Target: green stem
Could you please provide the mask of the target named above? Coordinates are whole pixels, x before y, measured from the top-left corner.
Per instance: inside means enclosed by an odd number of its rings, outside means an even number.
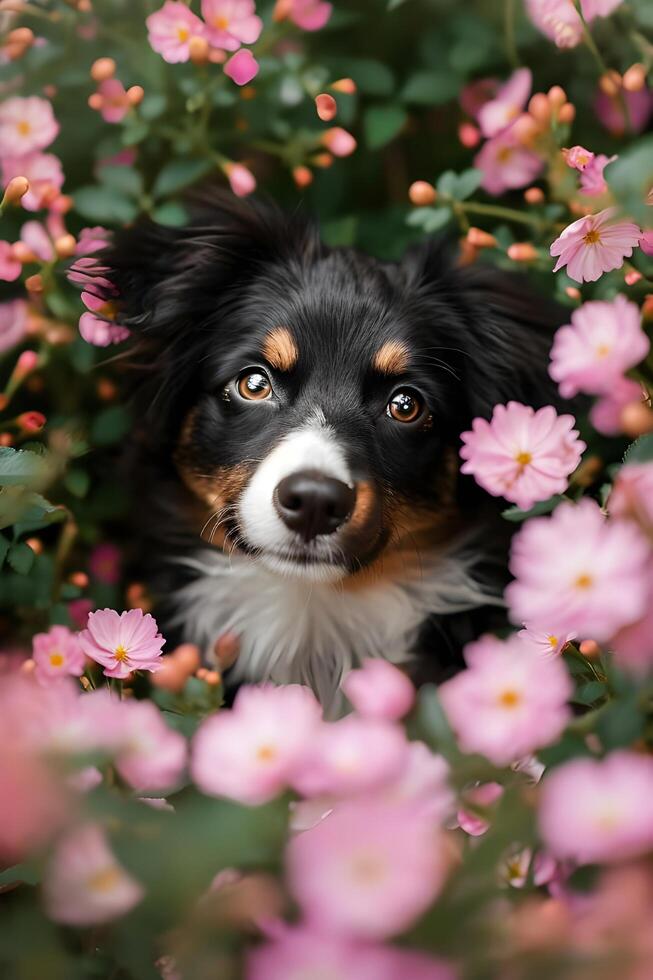
[[[514,69],[519,67],[519,57],[515,39],[515,0],[504,0],[504,32],[506,53],[508,60]]]
[[[463,211],[470,214],[478,214],[492,216],[514,222],[529,225],[535,228],[542,229],[548,227],[549,222],[538,217],[510,208],[498,205],[464,201],[466,202],[458,202],[457,206]]]
[[[585,43],[592,55],[599,69],[601,75],[608,74],[610,70],[599,50],[595,42],[583,13],[579,0],[575,0],[575,6],[582,25],[583,35]],[[625,127],[627,131],[631,131],[631,124],[629,110],[622,89],[619,89],[616,96],[623,114],[624,118]]]

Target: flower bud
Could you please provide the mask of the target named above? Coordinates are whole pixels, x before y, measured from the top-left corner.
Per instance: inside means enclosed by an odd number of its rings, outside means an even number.
[[[624,74],[623,79],[623,87],[626,91],[633,92],[641,91],[644,87],[646,83],[646,70],[643,64],[637,63],[631,66]]]
[[[7,447],[13,445],[14,440],[12,435],[8,432],[0,432],[0,446]]]
[[[24,283],[28,292],[39,293],[43,292],[43,281],[40,274],[36,274],[27,278]]]
[[[566,94],[563,88],[559,85],[555,85],[547,92],[547,97],[554,110],[560,108],[567,100]]]
[[[412,204],[416,206],[428,206],[435,202],[437,195],[435,188],[428,182],[421,180],[412,183],[409,188],[408,193],[409,199]]]
[[[571,299],[575,301],[579,301],[581,299],[581,295],[580,291],[577,287],[569,286],[565,288],[566,295]]]
[[[538,257],[538,252],[532,243],[526,242],[521,243],[513,243],[507,250],[508,257],[514,261],[521,262],[527,262],[532,261]]]
[[[346,130],[340,127],[333,127],[322,134],[321,141],[326,148],[335,156],[340,157],[345,157],[351,155],[356,149],[357,143],[354,137]]]
[[[14,176],[8,183],[5,189],[3,198],[0,204],[0,209],[9,205],[18,204],[22,198],[29,190],[29,181],[23,176]]]
[[[129,88],[126,93],[127,100],[132,107],[138,106],[142,101],[144,97],[144,90],[140,85],[136,85]]]
[[[558,122],[564,124],[570,124],[574,121],[576,114],[575,106],[571,102],[566,102],[560,109],[558,113]]]
[[[90,73],[92,79],[98,83],[110,79],[115,75],[116,69],[116,63],[111,57],[103,57],[96,60],[91,66]]]
[[[472,226],[468,231],[466,237],[467,242],[475,248],[491,248],[496,247],[498,243],[495,237],[481,229]]]
[[[461,144],[468,149],[472,149],[480,143],[481,137],[480,130],[473,123],[465,121],[460,124],[458,128],[458,137]]]
[[[320,119],[325,122],[329,122],[334,119],[337,113],[337,104],[335,99],[330,94],[322,93],[315,98],[315,102],[317,114]]]
[[[223,634],[217,639],[214,645],[214,653],[218,664],[221,670],[225,671],[235,663],[240,651],[239,636],[235,633],[230,631]]]
[[[194,34],[189,40],[188,47],[190,61],[197,65],[201,65],[206,64],[209,60],[210,50],[210,46],[206,38]]]
[[[311,184],[313,180],[313,172],[306,166],[298,166],[292,169],[292,176],[297,187],[301,189]]]
[[[544,192],[539,187],[530,187],[524,193],[524,198],[527,203],[532,204],[538,204],[544,202]]]
[[[38,367],[39,355],[34,350],[25,350],[18,357],[13,373],[13,378],[17,380],[21,380]]]
[[[615,70],[611,69],[600,77],[599,82],[600,89],[607,95],[613,97],[617,95],[622,85],[622,79],[619,73]]]
[[[644,320],[648,322],[653,320],[653,294],[647,294],[645,297],[641,312]]]
[[[17,416],[16,423],[21,430],[27,433],[31,433],[40,431],[46,423],[46,417],[41,412],[35,411],[27,411]]]
[[[653,412],[647,405],[642,402],[633,402],[623,407],[620,419],[623,432],[632,439],[653,432]]]
[[[539,124],[548,124],[551,117],[551,105],[547,97],[544,93],[536,93],[531,98],[528,104],[528,112]]]
[[[256,179],[250,170],[242,164],[231,162],[224,163],[223,169],[230,183],[231,189],[236,196],[243,197],[248,195],[256,189]]]
[[[520,144],[529,145],[538,134],[539,130],[537,121],[529,113],[524,113],[516,119],[511,128],[511,132]]]
[[[77,571],[70,574],[69,578],[69,582],[77,587],[81,589],[87,588],[89,581],[89,577],[85,572],[81,571]]]
[[[31,537],[27,539],[26,538],[25,542],[35,554],[41,554],[43,551],[43,544],[41,540],[35,537]]]
[[[72,234],[66,234],[56,239],[54,245],[56,254],[60,258],[68,258],[74,255],[76,250],[77,244],[76,240]]]
[[[627,286],[631,286],[635,284],[643,278],[642,274],[638,270],[633,269],[624,274],[624,280]]]
[[[334,159],[333,155],[325,151],[317,154],[312,157],[311,162],[314,165],[323,169],[329,168],[333,165]]]
[[[331,84],[331,88],[336,91],[345,94],[353,94],[357,92],[357,87],[353,79],[347,77],[337,80]]]
[[[287,18],[292,11],[293,4],[293,0],[276,0],[272,15],[273,22],[280,22]]]
[[[591,639],[585,639],[579,645],[579,650],[582,655],[589,659],[596,658],[600,653],[600,648],[597,642]]]
[[[91,94],[88,98],[87,102],[89,106],[92,110],[97,111],[101,110],[104,101],[102,95],[98,92],[96,92]]]

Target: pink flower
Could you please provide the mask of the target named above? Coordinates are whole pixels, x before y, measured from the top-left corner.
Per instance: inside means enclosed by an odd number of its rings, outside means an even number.
[[[29,189],[21,200],[22,206],[29,211],[37,211],[48,205],[63,185],[64,177],[61,162],[54,154],[37,152],[33,152],[25,156],[19,157],[7,157],[1,160],[2,168],[2,183],[7,184],[12,177],[23,176],[29,181]]]
[[[81,315],[79,323],[79,332],[83,339],[94,346],[104,347],[127,340],[131,333],[127,328],[115,322],[118,312],[117,307],[114,301],[101,298],[85,290],[81,295],[82,300],[90,311]],[[74,266],[78,267],[83,261],[94,261],[81,259]]]
[[[465,793],[465,803],[486,811],[503,795],[504,789],[499,783],[489,782],[473,787]],[[490,826],[490,822],[478,813],[476,809],[470,810],[463,807],[457,812],[457,821],[462,830],[472,837],[481,836],[486,833]]]
[[[79,630],[83,629],[87,623],[89,613],[95,608],[91,600],[87,598],[79,598],[70,601],[68,604],[68,610],[69,616],[74,626]]]
[[[224,65],[224,71],[226,75],[234,81],[237,85],[242,86],[247,84],[258,74],[259,66],[256,60],[248,49],[239,49]]]
[[[202,791],[211,795],[228,797],[249,805],[257,805],[271,799],[288,786],[308,747],[316,737],[321,725],[321,710],[311,691],[296,684],[280,687],[264,685],[241,688],[231,710],[223,709],[203,722],[194,738],[191,768],[194,781]]]
[[[332,4],[323,0],[277,0],[274,10],[274,20],[281,20],[287,17],[300,28],[307,31],[316,31],[322,29],[331,17],[333,8]]]
[[[44,846],[64,825],[69,816],[67,795],[61,781],[51,767],[46,766],[32,751],[27,750],[16,741],[15,734],[5,732],[0,747],[0,841],[0,866],[7,867],[23,860]]]
[[[130,110],[131,105],[127,93],[121,81],[115,77],[103,80],[98,86],[97,91],[101,99],[100,113],[105,122],[113,124],[121,122]]]
[[[35,635],[33,639],[33,659],[36,665],[35,674],[38,680],[46,683],[54,679],[69,675],[78,677],[84,672],[84,655],[76,635],[64,626],[52,626],[48,633],[40,633]]]
[[[532,629],[527,626],[525,629],[519,631],[519,635],[525,642],[529,644],[542,656],[556,657],[560,655],[568,643],[575,638],[575,633],[564,632],[558,635],[545,630]]]
[[[572,760],[549,773],[542,782],[539,818],[541,836],[550,852],[560,859],[571,859],[581,864],[627,860],[653,849],[653,758],[627,751],[616,751],[601,760],[582,758]]]
[[[54,116],[51,105],[47,100],[34,96],[26,98],[12,97],[0,103],[0,156],[22,156],[47,147],[56,137],[59,131],[59,126]]]
[[[647,675],[653,665],[653,575],[649,574],[648,581],[648,598],[645,613],[640,619],[620,630],[613,638],[611,642],[611,647],[614,653],[616,663],[623,669],[636,675]]]
[[[443,756],[433,753],[423,742],[411,740],[408,744],[402,771],[397,778],[380,787],[378,794],[379,798],[397,803],[402,802],[408,803],[421,810],[433,820],[442,825],[453,813],[455,809],[453,792],[448,783],[449,767]]]
[[[0,354],[8,350],[25,339],[27,327],[27,303],[21,299],[15,299],[0,303]]]
[[[151,701],[123,701],[123,727],[115,765],[121,777],[138,792],[155,792],[172,789],[179,781],[186,763],[186,741],[182,734],[173,730],[166,724],[160,711]]]
[[[482,754],[497,766],[505,765],[556,740],[564,729],[571,715],[567,703],[573,691],[571,680],[562,661],[541,656],[518,635],[513,635],[504,642],[492,636],[485,636],[465,648],[466,669],[440,686],[439,695],[443,708],[464,752]]]
[[[644,611],[647,599],[645,574],[651,558],[646,540],[630,522],[615,520],[607,521],[594,501],[584,498],[578,504],[564,503],[558,506],[551,517],[530,519],[512,540],[510,569],[516,580],[508,586],[505,595],[513,622],[530,622],[536,628],[542,624],[556,634],[566,631],[593,638],[600,642],[607,641],[622,627],[639,618]]]
[[[608,187],[603,175],[605,167],[617,159],[616,155],[609,157],[603,154],[599,154],[592,159],[588,166],[584,168],[580,178],[580,189],[586,196],[599,196],[603,194],[607,191]]]
[[[558,257],[554,272],[566,266],[568,275],[577,282],[596,281],[604,273],[621,267],[625,257],[630,257],[638,244],[642,234],[638,226],[631,222],[624,221],[614,222],[615,208],[609,208],[595,214],[581,218],[569,225],[551,245],[550,254]]]
[[[43,224],[35,219],[27,222],[22,226],[20,234],[20,239],[34,254],[40,261],[45,263],[53,261],[56,257],[53,243],[51,238]]]
[[[636,521],[646,533],[653,537],[653,463],[627,463],[620,468],[608,499],[607,506],[611,516]]]
[[[585,19],[589,22],[596,17],[607,17],[620,6],[623,0],[581,0],[581,8]]]
[[[542,851],[534,856],[531,848],[513,847],[502,861],[499,868],[500,874],[507,884],[514,888],[523,888],[527,881],[529,872],[532,866],[533,876],[533,884],[540,887],[549,883],[555,878],[559,871],[559,866],[555,859]]]
[[[648,256],[653,256],[653,230],[645,230],[640,241],[640,249]]]
[[[322,133],[321,140],[322,144],[336,157],[345,157],[351,155],[356,149],[357,143],[354,137],[346,130],[341,127],[333,127]]]
[[[75,255],[80,256],[87,256],[101,250],[106,247],[110,240],[111,234],[107,229],[101,226],[95,226],[93,227],[86,227],[81,230],[78,237]]]
[[[229,181],[232,192],[239,197],[243,197],[248,195],[256,189],[256,179],[250,170],[242,164],[229,162],[224,165],[225,173]]]
[[[361,669],[351,671],[345,678],[341,686],[346,696],[357,712],[364,717],[394,721],[400,719],[410,711],[415,699],[415,689],[408,677],[399,669],[381,658],[365,660]]]
[[[156,622],[150,614],[143,615],[142,609],[131,609],[120,614],[110,608],[89,613],[87,629],[78,634],[84,654],[104,667],[105,676],[124,679],[133,670],[155,671],[160,667],[161,649],[165,642],[164,638],[158,633]]]
[[[562,151],[567,165],[572,168],[582,172],[594,161],[596,155],[578,144],[570,149]]]
[[[640,324],[640,309],[621,294],[611,301],[592,301],[584,304],[571,314],[571,324],[560,327],[555,335],[551,353],[550,375],[559,385],[561,395],[568,399],[580,392],[591,394],[608,394],[627,371],[645,358],[650,348],[650,343]]]
[[[214,47],[229,51],[235,51],[243,44],[253,44],[258,40],[263,26],[260,18],[255,15],[255,0],[202,0],[201,7],[203,17],[206,23],[205,36]]]
[[[88,566],[91,576],[100,582],[110,585],[116,585],[120,581],[121,551],[114,545],[108,542],[95,546],[89,557]]]
[[[590,412],[590,420],[595,429],[603,434],[611,436],[620,434],[623,430],[621,419],[624,408],[630,404],[643,402],[643,393],[639,382],[626,378],[622,378],[614,383],[612,390],[600,398],[593,406]]]
[[[459,100],[461,107],[466,114],[472,118],[478,120],[481,109],[488,102],[494,99],[500,86],[498,79],[492,78],[480,78],[468,83],[461,88],[459,95]]]
[[[527,0],[527,10],[534,25],[560,48],[573,48],[581,42],[583,35],[582,23],[575,6],[572,0]],[[584,19],[589,23],[597,16],[606,17],[621,4],[622,0],[580,0]]]
[[[172,64],[188,61],[190,56],[189,43],[192,37],[203,37],[205,32],[205,25],[184,3],[167,0],[161,8],[146,18],[150,46],[163,57],[165,61]]]
[[[474,166],[483,173],[482,187],[491,195],[498,195],[509,189],[521,188],[531,183],[539,174],[543,166],[543,160],[538,154],[519,143],[509,128],[486,142],[474,159]]]
[[[511,125],[525,106],[532,88],[532,74],[529,68],[520,68],[515,71],[505,84],[501,86],[495,96],[482,106],[478,114],[478,119],[482,133],[486,137],[494,137]]]
[[[538,411],[516,402],[510,402],[506,405],[495,405],[491,421],[480,418],[473,419],[472,430],[461,434],[463,445],[459,453],[465,461],[461,468],[461,473],[473,475],[479,485],[494,496],[503,496],[525,511],[536,503],[566,490],[569,475],[578,465],[586,444],[579,439],[577,430],[572,428],[575,422],[572,415],[558,416],[552,406],[546,406]]]
[[[0,240],[0,280],[10,282],[15,280],[20,276],[22,269],[21,263],[14,258],[12,247],[10,243],[5,241]]]
[[[618,96],[611,96],[598,89],[593,108],[599,121],[613,136],[623,136],[626,130],[626,122],[623,111],[622,98],[625,102],[628,113],[628,129],[635,134],[642,132],[647,126],[653,110],[653,92],[646,87],[632,93],[622,88]]]
[[[440,890],[445,876],[444,858],[438,833],[422,812],[407,805],[391,805],[367,801],[345,803],[314,827],[290,840],[287,852],[288,883],[308,922],[336,935],[373,939],[395,934],[404,930],[429,906]]]
[[[107,922],[126,914],[142,900],[144,891],[140,884],[119,864],[109,847],[104,834],[98,826],[89,824],[73,830],[59,842],[45,872],[43,883],[43,898],[47,914],[54,921],[68,925],[87,926]]]

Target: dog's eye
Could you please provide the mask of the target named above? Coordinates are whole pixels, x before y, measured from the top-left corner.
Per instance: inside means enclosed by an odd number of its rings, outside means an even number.
[[[272,388],[270,380],[266,373],[260,369],[248,369],[237,378],[236,384],[237,392],[243,399],[251,401],[261,401],[270,397],[272,393]]]
[[[405,423],[411,423],[417,421],[423,413],[424,409],[424,403],[417,393],[409,389],[400,389],[393,394],[387,406],[387,415],[398,422]]]

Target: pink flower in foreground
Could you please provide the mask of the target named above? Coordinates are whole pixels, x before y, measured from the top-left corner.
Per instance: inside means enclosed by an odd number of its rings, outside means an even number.
[[[455,797],[448,783],[449,767],[443,756],[434,753],[421,741],[412,741],[408,743],[403,767],[398,777],[382,786],[378,789],[379,798],[387,801],[409,803],[416,809],[420,809],[432,820],[442,825],[455,811]]]
[[[623,432],[622,415],[624,408],[629,404],[643,403],[644,395],[641,385],[635,381],[627,378],[623,378],[615,383],[611,391],[597,400],[590,411],[590,420],[595,429],[603,434],[608,436],[617,435]]]
[[[114,301],[104,299],[84,290],[81,295],[82,300],[90,311],[81,315],[79,323],[79,332],[84,340],[96,346],[104,347],[127,340],[131,333],[127,328],[115,322],[118,311]],[[82,259],[75,264],[77,266],[86,260]]]
[[[277,0],[273,13],[274,20],[280,20],[288,18],[300,28],[307,31],[316,31],[322,29],[331,17],[333,8],[332,4],[323,0]]]
[[[201,20],[193,13],[185,3],[168,0],[163,7],[148,16],[146,20],[149,42],[152,49],[161,55],[165,61],[172,64],[188,61],[190,56],[189,43],[192,37],[204,37],[205,26]]]
[[[579,44],[583,37],[582,24],[572,0],[526,0],[527,11],[533,23],[543,34],[551,39],[560,48],[572,48]]]
[[[336,157],[345,157],[351,155],[356,149],[357,143],[354,137],[346,130],[341,127],[333,127],[322,133],[321,140],[322,144]]]
[[[229,181],[231,189],[236,196],[241,197],[247,196],[256,189],[256,179],[250,170],[242,164],[229,162],[224,165],[224,171]]]
[[[96,546],[91,553],[88,562],[88,568],[92,577],[105,584],[116,585],[120,580],[121,556],[120,549],[110,542],[106,542]]]
[[[604,171],[605,167],[617,159],[616,155],[609,157],[604,154],[598,154],[583,171],[580,178],[580,189],[586,196],[599,196],[607,191],[608,187],[604,177]]]
[[[551,353],[550,375],[559,385],[561,395],[568,399],[580,392],[591,394],[608,394],[628,369],[632,368],[645,358],[650,348],[650,343],[641,326],[641,315],[637,305],[618,295],[613,301],[588,301],[571,314],[571,324],[560,327],[555,335]]]
[[[465,793],[464,800],[466,805],[471,805],[482,810],[487,810],[500,799],[504,791],[503,786],[493,781],[475,786]],[[479,814],[476,809],[467,809],[463,806],[457,813],[457,821],[462,830],[472,837],[481,836],[486,833],[490,826],[489,820]]]
[[[64,177],[61,162],[56,155],[48,153],[34,152],[25,156],[17,157],[7,157],[2,160],[2,183],[6,185],[12,177],[23,176],[29,181],[29,189],[21,200],[22,207],[29,211],[37,211],[48,205],[60,190],[64,182]]]
[[[114,610],[106,609],[90,613],[86,630],[78,634],[84,654],[103,666],[105,676],[117,678],[126,678],[131,671],[138,670],[156,671],[161,665],[161,650],[166,640],[158,633],[156,621],[150,614],[145,614],[139,609],[133,609],[120,614]]]
[[[0,280],[9,282],[14,281],[20,276],[22,269],[21,263],[14,257],[11,243],[0,240]]]
[[[109,847],[103,832],[98,826],[89,824],[72,830],[57,846],[44,874],[43,885],[43,898],[47,914],[54,921],[68,925],[85,926],[108,922],[127,913],[143,899],[144,891],[140,884],[119,864]]]
[[[625,670],[637,675],[647,675],[653,666],[653,574],[649,574],[648,581],[648,598],[645,613],[640,619],[620,630],[612,639],[611,645],[617,665]]]
[[[546,775],[542,783],[539,816],[540,833],[549,851],[560,859],[571,859],[579,863],[612,862],[625,860],[653,850],[653,759],[630,751],[616,751],[601,760],[579,758],[562,765]]]
[[[238,85],[241,86],[248,84],[258,74],[259,68],[259,64],[248,49],[239,49],[224,65],[224,73]]]
[[[486,137],[494,137],[511,125],[525,106],[532,88],[532,74],[529,68],[520,68],[515,71],[505,84],[501,86],[495,96],[482,106],[478,114],[478,119],[482,133]]]
[[[116,78],[110,78],[102,81],[98,86],[97,91],[101,100],[99,111],[105,122],[112,124],[120,123],[130,110],[131,106],[127,93],[122,82]]]
[[[65,825],[65,821],[69,819],[67,794],[61,780],[50,766],[46,766],[34,752],[25,750],[15,739],[15,734],[5,732],[0,747],[0,832],[0,866],[8,867],[26,858],[45,845]]]
[[[536,629],[542,624],[557,634],[566,631],[593,638],[600,642],[608,641],[618,630],[642,616],[646,603],[646,573],[651,557],[647,541],[630,521],[606,520],[595,501],[585,498],[577,504],[561,503],[551,517],[530,519],[512,540],[510,569],[516,580],[507,587],[505,595],[513,622],[530,622]]]
[[[25,338],[27,329],[27,303],[21,299],[15,299],[0,303],[0,354],[10,349],[19,343]]]
[[[51,104],[47,100],[34,96],[26,98],[12,97],[0,103],[0,156],[22,156],[47,147],[56,137],[59,131],[59,126],[54,116]]]
[[[321,725],[321,709],[314,696],[308,689],[298,685],[279,687],[266,685],[241,688],[231,710],[223,709],[203,722],[194,738],[191,768],[193,779],[202,791],[211,795],[228,797],[249,805],[258,805],[271,799],[288,786],[309,745],[313,742]]]
[[[76,256],[87,256],[104,248],[110,242],[111,233],[105,228],[101,226],[95,226],[93,227],[86,227],[81,230],[77,239]]]
[[[313,828],[291,839],[287,851],[288,884],[308,922],[337,935],[373,939],[396,934],[406,929],[429,906],[440,890],[445,876],[445,864],[439,834],[422,812],[407,805],[392,805],[365,801],[345,803]]]
[[[627,463],[621,467],[614,482],[607,504],[610,515],[614,517],[631,519],[637,522],[648,535],[653,536],[653,463]]]
[[[604,273],[621,267],[625,258],[631,256],[634,248],[638,245],[642,233],[638,226],[631,222],[623,221],[614,222],[615,208],[609,208],[595,214],[581,218],[566,227],[562,233],[550,246],[550,255],[558,257],[554,272],[566,266],[568,275],[577,282],[596,281]]]
[[[33,639],[33,652],[32,656],[36,666],[35,673],[38,680],[46,683],[54,679],[69,675],[80,677],[84,670],[84,655],[77,636],[64,626],[54,626],[46,633],[36,634]]]
[[[151,701],[124,701],[122,736],[115,764],[118,772],[127,783],[139,792],[151,792],[169,790],[178,783],[185,767],[187,751],[186,740],[182,734],[171,729],[166,723],[160,711]]]
[[[44,226],[40,221],[32,220],[27,222],[22,226],[20,234],[20,239],[34,254],[41,262],[50,262],[54,260],[56,256],[52,239]]]
[[[558,656],[562,653],[568,642],[575,638],[575,633],[564,632],[561,634],[555,634],[544,630],[532,629],[528,627],[519,631],[519,635],[525,642],[529,644],[542,656]]]
[[[525,511],[536,503],[566,490],[570,473],[578,466],[585,444],[578,437],[578,432],[573,427],[575,421],[572,415],[558,416],[551,405],[537,410],[513,401],[505,405],[495,405],[491,421],[480,418],[473,419],[472,430],[460,434],[463,443],[460,454],[464,462],[461,468],[461,473],[473,475],[479,485],[493,496],[503,496]]]
[[[491,195],[498,195],[509,189],[514,189],[526,186],[536,179],[545,164],[539,155],[518,142],[509,128],[486,142],[474,158],[474,166],[483,173],[482,187]]]
[[[598,89],[593,108],[600,123],[614,136],[623,136],[627,128],[631,133],[636,134],[642,132],[646,127],[653,111],[653,92],[648,88],[644,87],[638,91],[631,92],[622,88],[617,96],[611,96]],[[628,127],[624,116],[622,100],[626,103],[628,114]]]
[[[243,44],[253,44],[258,40],[263,26],[261,19],[255,15],[255,0],[202,0],[201,7],[202,15],[206,23],[205,36],[214,47],[229,51],[235,51]]]
[[[573,692],[571,679],[561,660],[541,656],[517,634],[504,641],[492,636],[485,636],[465,648],[466,669],[440,686],[439,695],[443,708],[464,752],[482,754],[497,766],[505,765],[556,740],[564,729],[571,715],[567,703]]]
[[[361,669],[349,671],[341,686],[346,696],[357,712],[365,717],[389,720],[398,720],[408,713],[414,704],[415,696],[415,688],[407,676],[398,668],[381,658],[365,660]]]

